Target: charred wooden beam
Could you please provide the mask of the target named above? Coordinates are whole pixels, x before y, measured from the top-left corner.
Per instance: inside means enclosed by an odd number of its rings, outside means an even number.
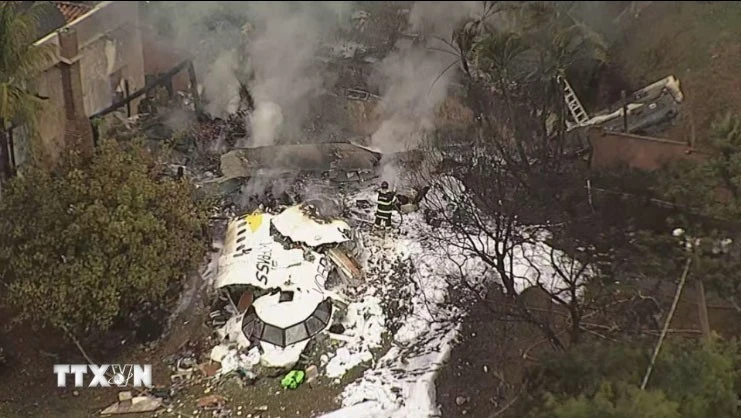
[[[164,86],[166,82],[178,73],[190,65],[192,65],[190,60],[185,60],[167,72],[156,78],[146,85],[121,101],[116,102],[104,109],[91,116],[90,119],[104,116],[122,107],[127,105],[134,100],[144,95],[155,88],[160,86]]]

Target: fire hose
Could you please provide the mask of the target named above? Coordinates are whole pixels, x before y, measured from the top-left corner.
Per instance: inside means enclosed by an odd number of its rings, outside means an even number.
[[[397,224],[397,228],[400,228],[403,224],[404,219],[402,210],[401,209],[401,203],[400,205],[397,201],[396,203],[396,211],[399,213],[400,217],[400,221],[398,225]]]

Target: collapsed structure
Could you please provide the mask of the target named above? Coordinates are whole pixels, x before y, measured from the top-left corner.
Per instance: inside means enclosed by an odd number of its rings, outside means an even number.
[[[609,109],[604,110],[593,116],[589,116],[565,77],[558,77],[557,81],[561,84],[564,94],[564,98],[572,120],[566,122],[569,131],[579,128],[594,126],[609,131],[632,133],[639,132],[650,132],[654,130],[660,130],[662,125],[672,121],[678,115],[680,105],[684,99],[679,80],[675,76],[671,75],[644,87],[629,95]]]
[[[223,339],[242,348],[258,347],[261,365],[269,367],[292,367],[313,337],[325,330],[331,322],[334,308],[333,300],[342,299],[328,288],[328,282],[335,281],[353,284],[361,280],[361,272],[355,259],[360,255],[361,247],[355,239],[355,233],[347,223],[338,219],[331,220],[320,217],[313,206],[304,203],[290,207],[275,215],[259,211],[235,219],[229,224],[214,284],[214,288],[226,293],[229,305],[226,309],[231,316],[219,333]]]

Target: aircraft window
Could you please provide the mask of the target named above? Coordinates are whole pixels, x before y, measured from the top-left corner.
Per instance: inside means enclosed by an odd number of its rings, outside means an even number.
[[[294,344],[305,340],[309,338],[309,335],[306,328],[305,324],[303,322],[289,328],[285,331],[285,335],[286,345]]]
[[[325,328],[326,324],[321,321],[314,316],[308,318],[305,322],[308,331],[310,336],[314,336],[320,332]]]
[[[284,331],[280,328],[269,324],[265,324],[263,331],[261,340],[275,345],[283,347],[284,345]]]
[[[280,294],[279,299],[279,303],[288,302],[293,301],[294,297],[294,292],[290,291],[282,291]]]
[[[330,318],[331,304],[327,307],[327,302],[323,302],[317,306],[317,308],[313,314],[316,318],[325,323],[328,323]]]

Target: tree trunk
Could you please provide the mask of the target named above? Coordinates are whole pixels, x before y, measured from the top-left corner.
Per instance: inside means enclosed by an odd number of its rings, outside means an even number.
[[[655,362],[665,338],[683,290],[692,260],[692,258],[688,257],[684,270],[677,288],[673,302],[669,311],[657,343],[653,351],[650,362],[643,379],[640,388],[641,390],[645,390],[647,384],[653,369]]]
[[[711,336],[711,330],[709,322],[708,311],[705,291],[703,282],[699,279],[695,279],[696,290],[696,294],[698,309],[698,315],[704,340],[710,340]]]
[[[0,180],[4,180],[10,178],[12,174],[12,169],[10,155],[11,150],[10,149],[8,139],[8,133],[4,128],[5,124],[0,121]]]
[[[571,345],[575,345],[579,343],[581,334],[581,327],[582,313],[579,304],[578,299],[576,296],[575,291],[572,291],[572,298],[569,304],[569,313],[571,321],[570,341]]]

